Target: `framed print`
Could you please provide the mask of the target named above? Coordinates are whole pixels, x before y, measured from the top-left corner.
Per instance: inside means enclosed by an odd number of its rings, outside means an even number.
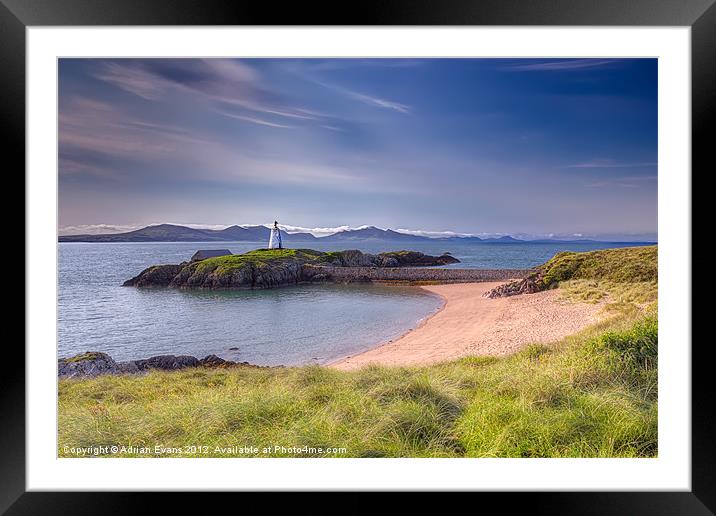
[[[607,9],[593,2],[449,2],[434,6],[395,1],[365,7],[351,19],[310,8],[274,14],[239,5],[151,2],[147,5],[2,0],[3,111],[10,152],[26,175],[26,342],[4,379],[2,506],[11,514],[46,512],[59,502],[89,513],[107,505],[126,512],[131,501],[116,491],[419,491],[526,492],[521,499],[547,512],[630,512],[708,514],[713,508],[713,419],[702,347],[692,344],[692,170],[706,167],[713,117],[716,7],[710,1],[637,3]]]

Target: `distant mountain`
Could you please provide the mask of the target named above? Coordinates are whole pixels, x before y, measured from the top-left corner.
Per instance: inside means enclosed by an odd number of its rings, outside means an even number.
[[[510,236],[502,236],[502,237],[482,239],[482,242],[491,243],[524,243],[524,241],[522,240],[517,239]]]
[[[124,233],[89,235],[66,235],[58,237],[60,242],[200,242],[225,241],[267,242],[269,237],[270,229],[264,226],[231,226],[221,230],[198,229],[189,227],[169,224],[159,224]],[[281,231],[283,242],[311,241],[317,239],[311,233],[288,233]]]
[[[446,241],[456,242],[479,243],[483,241],[482,238],[474,236],[452,236],[450,237],[442,237],[432,238],[433,240]]]
[[[446,240],[454,242],[484,243],[524,243],[524,241],[510,236],[494,237],[485,238],[481,238],[474,236],[470,236],[468,237],[450,237],[440,240]]]
[[[186,241],[222,241],[221,237],[210,233],[204,230],[168,224],[159,224],[161,225],[150,226],[129,232],[112,234],[82,235],[68,235],[59,237],[59,242],[138,242],[171,241],[179,242]]]
[[[627,244],[636,246],[651,245],[656,245],[657,241],[634,241],[612,240],[607,241],[605,240],[581,239],[537,239],[523,241],[532,244],[568,244],[591,243],[601,243],[618,244],[622,245]]]
[[[304,233],[300,232],[296,233],[287,233],[281,229],[282,241],[285,242],[308,242],[317,240],[317,237],[310,233]],[[269,235],[268,228],[266,228],[267,231],[264,238],[258,241],[268,241]]]
[[[59,237],[59,242],[224,242],[229,241],[267,243],[269,238],[270,230],[267,226],[243,226],[233,225],[221,230],[200,229],[170,224],[160,224],[122,233],[106,234],[64,235]],[[468,243],[478,244],[487,243],[509,244],[522,243],[533,243],[566,244],[600,242],[596,240],[583,239],[575,240],[550,239],[524,240],[508,236],[482,238],[474,236],[454,236],[437,238],[403,233],[388,229],[381,229],[374,226],[369,226],[358,229],[341,231],[324,237],[316,237],[310,233],[288,233],[281,231],[283,242],[289,244],[293,242],[324,242],[328,243],[373,242],[415,243],[426,242]],[[628,242],[635,245],[652,244],[656,242]],[[621,244],[626,242],[612,241]]]
[[[206,230],[210,233],[213,233],[224,240],[235,241],[258,242],[268,241],[270,233],[270,229],[265,226],[239,226],[235,225],[221,230]],[[286,242],[291,241],[311,241],[317,238],[309,233],[287,233],[281,229],[282,240]]]
[[[526,241],[519,239],[517,239],[511,236],[491,237],[486,238],[482,238],[474,236],[456,236],[452,237],[439,238],[438,240],[443,240],[453,242],[482,243],[523,243]]]
[[[392,241],[415,242],[421,242],[435,240],[427,237],[400,233],[389,229],[385,230],[371,226],[359,229],[342,231],[331,235],[318,238],[322,242],[336,242],[359,241]]]

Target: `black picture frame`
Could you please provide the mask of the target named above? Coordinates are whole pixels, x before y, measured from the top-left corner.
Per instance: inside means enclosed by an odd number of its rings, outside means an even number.
[[[25,29],[32,26],[137,25],[458,25],[691,26],[692,60],[692,170],[683,173],[706,175],[713,146],[716,102],[716,0],[491,0],[485,1],[451,0],[432,1],[396,0],[354,4],[311,2],[274,4],[257,2],[170,0],[0,0],[0,109],[5,147],[4,162],[16,163],[15,170],[25,169]],[[711,366],[707,356],[710,339],[692,345],[692,492],[484,493],[480,497],[507,498],[512,509],[516,503],[537,514],[643,514],[712,514],[715,509],[716,420],[710,386]],[[0,435],[3,451],[0,457],[0,510],[12,514],[124,514],[147,506],[137,495],[125,493],[25,492],[25,352],[16,340],[7,339],[3,359],[13,366],[2,369],[0,399]],[[186,495],[160,495],[163,511],[188,508]],[[241,510],[266,509],[267,498],[242,496]],[[370,506],[344,499],[341,505],[369,510]],[[304,496],[293,495],[291,500],[300,504]]]

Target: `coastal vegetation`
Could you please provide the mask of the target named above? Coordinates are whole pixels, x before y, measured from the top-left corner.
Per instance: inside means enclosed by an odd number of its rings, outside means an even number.
[[[133,446],[124,456],[152,456],[155,445],[177,450],[172,456],[226,457],[233,456],[429,457],[653,457],[657,455],[657,364],[658,331],[656,293],[656,247],[579,253],[561,253],[542,266],[544,284],[563,291],[564,302],[601,301],[611,315],[583,332],[549,344],[532,344],[505,358],[473,356],[422,367],[385,367],[372,365],[356,371],[341,371],[319,366],[276,368],[191,368],[173,372],[151,371],[142,375],[112,375],[59,381],[59,456],[75,456],[68,449],[101,446]]]
[[[657,246],[640,247],[602,250],[584,253],[560,253],[542,266],[541,289],[559,287],[564,300],[592,303],[596,303],[608,300],[606,311],[618,310],[622,311],[633,310],[656,302],[658,297],[658,266]]]
[[[547,262],[538,268],[537,274],[540,290],[557,287],[560,282],[583,279],[622,283],[656,282],[658,274],[657,246],[645,246],[639,247],[608,249],[580,253],[576,252],[560,252]]]
[[[565,298],[593,302],[597,302],[610,293],[612,297],[627,296],[631,301],[640,300],[644,302],[656,300],[658,273],[658,247],[650,246],[608,249],[586,252],[561,252],[543,264],[537,267],[525,278],[499,286],[488,293],[488,297],[501,297],[538,292],[560,287],[566,290]]]

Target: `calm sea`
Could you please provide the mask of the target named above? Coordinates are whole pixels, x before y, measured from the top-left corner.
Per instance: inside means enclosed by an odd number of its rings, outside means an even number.
[[[439,309],[442,300],[417,288],[368,285],[310,285],[258,291],[198,291],[121,287],[122,282],[151,265],[186,261],[198,249],[227,248],[236,253],[258,248],[257,243],[59,243],[58,357],[66,357],[85,351],[104,351],[118,360],[139,359],[161,354],[186,354],[201,357],[212,354],[228,359],[263,365],[294,365],[314,362],[322,363],[358,352],[399,336]],[[527,268],[546,261],[557,252],[567,250],[584,251],[616,246],[612,244],[583,243],[563,244],[511,244],[411,243],[400,246],[362,243],[319,244],[291,244],[327,251],[354,248],[373,253],[407,248],[431,254],[451,253],[463,262],[454,267],[493,268]]]

